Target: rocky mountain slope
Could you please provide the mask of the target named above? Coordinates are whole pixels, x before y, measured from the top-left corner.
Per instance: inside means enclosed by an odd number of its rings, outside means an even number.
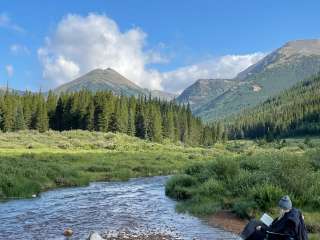
[[[177,97],[177,101],[181,102],[182,103],[189,103],[192,109],[197,109],[197,107],[201,106],[222,95],[231,88],[236,85],[236,82],[232,80],[228,79],[199,79],[192,85],[187,88]]]

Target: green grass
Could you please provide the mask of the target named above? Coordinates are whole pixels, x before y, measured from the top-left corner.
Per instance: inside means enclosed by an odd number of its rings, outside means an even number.
[[[282,141],[269,143],[258,141],[230,141],[222,146],[224,150],[235,154],[220,155],[209,161],[194,164],[186,168],[182,174],[174,175],[166,184],[166,194],[180,202],[177,206],[177,211],[188,212],[195,215],[207,215],[212,214],[222,209],[229,209],[244,218],[260,217],[263,212],[268,212],[275,216],[277,215],[276,205],[281,196],[289,194],[295,206],[301,209],[305,215],[308,228],[312,233],[320,233],[320,140],[314,138],[307,141],[303,139],[287,139],[284,144]]]
[[[25,198],[46,190],[58,187],[87,185],[90,181],[115,180],[125,180],[134,177],[176,174],[189,164],[210,159],[220,152],[211,149],[193,148],[168,142],[161,144],[149,142],[122,134],[91,132],[75,130],[77,131],[56,132],[52,131],[44,133],[33,131],[23,131],[15,133],[0,133],[0,199],[17,198]]]

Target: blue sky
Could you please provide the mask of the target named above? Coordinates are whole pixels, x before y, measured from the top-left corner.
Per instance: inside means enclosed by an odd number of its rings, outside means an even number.
[[[281,1],[247,0],[240,1],[232,0],[217,1],[213,0],[161,0],[156,1],[104,0],[34,1],[2,0],[0,4],[0,85],[4,85],[8,79],[10,87],[21,89],[47,89],[68,81],[96,67],[112,67],[141,86],[179,92],[198,78],[215,77],[231,77],[244,68],[258,60],[267,53],[291,40],[298,39],[319,38],[320,1],[311,1],[285,0]],[[110,40],[101,40],[100,35],[111,35],[115,33],[116,45]],[[101,53],[88,45],[100,41]],[[70,35],[77,36],[79,30],[79,41]],[[115,24],[117,29],[110,30]],[[95,35],[94,39],[85,39]],[[70,45],[75,48],[70,52]],[[39,49],[44,50],[40,54]],[[69,28],[73,26],[75,30]]]

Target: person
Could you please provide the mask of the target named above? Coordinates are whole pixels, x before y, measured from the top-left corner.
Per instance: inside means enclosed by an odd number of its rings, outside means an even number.
[[[247,225],[242,234],[242,236],[245,236],[244,240],[262,240],[266,239],[271,240],[301,240],[301,228],[302,224],[304,225],[303,221],[303,217],[301,213],[297,208],[293,208],[291,200],[289,196],[284,196],[279,201],[278,205],[280,209],[280,216],[274,220],[270,226],[268,227],[262,223],[257,221],[252,221]]]

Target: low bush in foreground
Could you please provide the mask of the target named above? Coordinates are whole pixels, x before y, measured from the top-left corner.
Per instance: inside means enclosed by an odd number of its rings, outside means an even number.
[[[317,163],[320,153],[320,149],[312,149],[312,152],[301,153],[299,154],[286,151],[270,151],[247,154],[239,154],[235,156],[223,157],[221,156],[209,162],[197,163],[185,169],[183,175],[175,176],[168,180],[166,187],[166,192],[169,196],[181,201],[177,207],[179,211],[186,211],[198,215],[205,215],[213,213],[220,209],[231,209],[241,217],[246,218],[256,217],[266,211],[275,214],[275,208],[280,197],[287,194],[290,195],[295,206],[302,209],[306,214],[306,220],[311,231],[314,232],[320,232],[320,197],[320,171]],[[192,181],[192,184],[186,184],[186,180]]]

